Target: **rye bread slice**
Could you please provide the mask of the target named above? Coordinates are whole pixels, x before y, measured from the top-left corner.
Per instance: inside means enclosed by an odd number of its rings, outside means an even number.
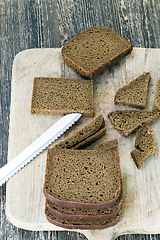
[[[120,216],[120,214],[118,214],[115,218],[107,220],[103,220],[91,221],[92,220],[84,221],[72,220],[68,220],[61,218],[58,217],[50,213],[46,206],[45,213],[46,217],[49,222],[59,227],[62,227],[68,229],[83,229],[94,230],[103,229],[114,226],[115,225],[119,222]]]
[[[156,85],[156,91],[153,105],[152,110],[153,111],[160,112],[160,79],[158,79]]]
[[[155,145],[155,139],[153,135],[153,130],[147,125],[149,124],[143,124],[138,130],[137,128],[136,135],[135,147],[138,149],[134,149],[131,153],[131,155],[138,169],[140,169],[141,166],[145,159],[150,156],[154,154],[156,146]]]
[[[55,78],[39,77],[34,78],[32,97],[31,110],[32,114],[38,113],[47,114],[65,114],[77,112],[81,113],[85,116],[93,117],[94,113],[93,104],[93,80],[87,81],[83,79],[63,78]]]
[[[148,91],[148,87],[149,81],[151,78],[150,73],[148,72],[144,74],[133,80],[127,85],[124,86],[118,90],[115,96],[114,102],[116,103],[114,104],[122,104],[131,106],[135,107],[144,108],[146,107],[146,103]]]
[[[66,207],[76,208],[93,209],[103,209],[111,207],[116,201],[121,191],[121,178],[120,163],[119,154],[117,150],[110,150],[106,151],[96,150],[81,150],[55,149],[53,148],[48,150],[46,171],[44,187],[44,194],[47,199],[48,200],[59,206]]]
[[[62,48],[62,56],[64,60],[67,64],[81,75],[87,77],[91,78],[96,76],[97,74],[101,73],[108,68],[112,66],[118,62],[123,58],[129,54],[130,54],[134,46],[127,40],[108,27],[104,27],[92,26],[81,32],[67,42]]]
[[[105,124],[104,119],[102,115],[98,115],[100,116],[94,118],[88,125],[82,128],[78,131],[75,133],[70,137],[63,141],[62,141],[54,146],[54,148],[64,148],[69,149],[75,147],[76,149],[76,146],[84,141],[100,130],[104,128]]]
[[[83,149],[88,146],[100,139],[100,138],[106,134],[106,130],[107,129],[103,128],[101,129],[97,132],[83,141],[79,143],[72,148],[76,149]]]
[[[113,149],[118,147],[118,140],[116,139],[112,139],[114,140],[107,141],[103,143],[91,145],[87,147],[87,150],[92,149],[90,150],[99,149],[104,150]]]
[[[48,201],[46,201],[46,205],[50,213],[54,214],[55,216],[69,220],[79,220],[83,221],[88,220],[106,220],[111,219],[117,216],[121,211],[123,206],[124,200],[123,195],[123,191],[118,198],[116,202],[112,207],[105,209],[101,210],[91,209],[82,209],[61,207],[54,204]]]
[[[110,117],[111,122],[114,126],[114,128],[120,132],[123,136],[127,136],[132,133],[140,126],[145,123],[149,123],[157,118],[158,118],[159,114],[158,112],[145,111],[131,110],[116,110],[118,111],[114,111],[108,114],[109,119]]]

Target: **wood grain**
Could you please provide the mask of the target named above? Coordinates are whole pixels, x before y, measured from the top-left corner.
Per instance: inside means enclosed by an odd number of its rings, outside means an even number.
[[[80,1],[66,0],[28,0],[24,1],[16,0],[0,0],[0,23],[1,27],[0,36],[0,44],[1,48],[0,53],[0,133],[0,166],[2,166],[7,162],[8,140],[9,121],[10,111],[10,94],[11,86],[12,64],[14,58],[17,53],[26,49],[32,48],[51,47],[59,47],[82,30],[92,25],[110,26],[114,30],[121,34],[132,42],[135,47],[145,47],[160,48],[160,31],[159,27],[160,23],[160,0],[134,0],[130,1],[124,0],[84,0]],[[0,214],[0,239],[55,239],[85,239],[81,235],[70,232],[30,232],[21,230],[16,228],[9,223],[6,218],[5,213],[6,190],[4,185],[0,190],[0,201],[1,205]],[[118,238],[121,239],[159,239],[159,235],[146,235],[131,235]]]

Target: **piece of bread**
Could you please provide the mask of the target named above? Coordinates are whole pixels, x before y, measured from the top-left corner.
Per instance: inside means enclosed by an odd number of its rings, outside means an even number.
[[[156,91],[153,105],[152,110],[153,111],[155,111],[160,112],[160,79],[158,79],[156,85]]]
[[[82,150],[56,149],[52,148],[48,150],[46,171],[44,187],[43,191],[46,198],[48,200],[59,206],[66,207],[77,208],[94,209],[102,209],[111,207],[116,201],[120,194],[121,190],[121,176],[119,154],[117,150],[110,150],[106,151],[96,150]]]
[[[148,72],[145,74],[144,74],[133,80],[127,85],[124,86],[118,90],[115,96],[114,102],[116,103],[114,104],[122,104],[132,106],[134,107],[145,108],[146,104],[147,97],[148,91],[148,87],[149,81],[151,78],[150,73]]]
[[[155,151],[155,140],[153,134],[153,130],[147,125],[149,124],[144,124],[138,130],[137,128],[136,135],[135,147],[138,149],[134,149],[131,153],[131,155],[138,169],[140,169],[141,166],[144,160],[151,155],[153,155]]]
[[[54,148],[64,148],[69,149],[75,147],[73,148],[77,148],[76,146],[81,143],[82,143],[81,147],[82,146],[85,140],[93,135],[102,129],[104,129],[105,123],[104,119],[102,115],[98,115],[100,116],[94,118],[88,125],[82,128],[78,131],[75,133],[70,137],[65,140],[58,143],[59,144],[54,145]]]
[[[71,148],[78,149],[83,149],[88,146],[89,146],[93,143],[100,139],[100,138],[106,134],[106,130],[107,129],[103,128],[101,129],[97,132],[89,137],[83,141],[79,143],[73,147]]]
[[[94,221],[88,220],[88,221],[68,220],[58,217],[50,213],[46,206],[45,213],[46,217],[49,222],[59,227],[62,227],[68,229],[83,229],[94,230],[103,229],[114,226],[115,225],[119,222],[120,216],[121,213],[120,213],[114,218],[106,220],[92,220]]]
[[[38,113],[49,114],[64,114],[76,112],[81,113],[85,116],[93,117],[94,113],[93,104],[93,80],[88,81],[83,79],[63,78],[55,78],[39,77],[35,77],[34,80],[32,97],[31,110],[32,114]]]
[[[127,136],[133,132],[140,126],[145,123],[149,123],[157,118],[158,118],[159,114],[158,112],[145,111],[131,110],[116,110],[118,111],[114,111],[108,114],[109,119],[110,117],[111,122],[114,126],[114,128],[120,132],[123,136]]]
[[[91,149],[91,150],[95,149],[99,149],[104,150],[113,149],[118,147],[118,143],[117,139],[114,139],[103,143],[91,145],[87,147],[87,150]]]
[[[81,75],[87,77],[91,78],[96,76],[97,74],[101,73],[105,70],[118,62],[127,55],[131,53],[133,46],[131,43],[121,36],[108,27],[104,27],[92,26],[76,35],[76,36],[67,42],[62,48],[62,56],[65,62],[76,71]]]
[[[47,200],[46,203],[48,210],[53,214],[58,217],[63,218],[69,220],[79,220],[83,221],[88,220],[106,220],[111,219],[115,217],[121,212],[123,205],[124,202],[123,193],[121,193],[118,198],[116,202],[112,207],[101,210],[93,209],[87,209],[71,208],[61,207],[56,205],[52,203]]]

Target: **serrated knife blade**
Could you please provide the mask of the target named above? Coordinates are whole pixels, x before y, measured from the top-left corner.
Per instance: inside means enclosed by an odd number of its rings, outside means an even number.
[[[59,120],[54,124],[37,139],[19,154],[0,169],[0,186],[4,183],[10,178],[18,171],[28,163],[41,152],[60,136],[79,119],[82,115],[83,114],[76,113],[73,113],[66,115]]]

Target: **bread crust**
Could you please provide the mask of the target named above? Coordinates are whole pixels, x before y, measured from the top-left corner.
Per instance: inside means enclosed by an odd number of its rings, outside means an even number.
[[[108,220],[116,217],[121,211],[123,207],[124,199],[123,194],[122,192],[120,196],[121,198],[117,207],[114,211],[111,212],[106,214],[98,214],[98,210],[97,213],[97,215],[77,214],[67,214],[56,210],[50,206],[50,202],[48,201],[47,200],[46,205],[49,211],[50,212],[54,215],[60,218],[63,218],[69,220],[84,220],[82,221],[89,220]]]
[[[87,209],[105,209],[110,207],[113,206],[118,198],[121,191],[121,188],[118,189],[115,194],[116,196],[111,201],[97,204],[91,203],[81,203],[69,201],[66,201],[60,200],[47,193],[45,189],[45,185],[43,191],[43,192],[46,198],[46,199],[55,204],[62,207],[80,208]]]
[[[59,227],[62,227],[68,229],[79,229],[88,230],[86,229],[91,230],[96,230],[103,229],[114,226],[119,222],[120,218],[120,214],[118,215],[110,221],[108,222],[110,223],[103,224],[103,225],[99,223],[100,224],[94,225],[95,224],[87,225],[86,225],[84,221],[84,224],[78,224],[80,225],[76,224],[75,225],[71,224],[65,224],[64,222],[64,224],[51,218],[52,215],[50,213],[49,215],[46,209],[45,214],[45,215],[48,221],[53,224]],[[106,221],[108,221],[107,219]],[[54,218],[54,215],[53,216]]]

